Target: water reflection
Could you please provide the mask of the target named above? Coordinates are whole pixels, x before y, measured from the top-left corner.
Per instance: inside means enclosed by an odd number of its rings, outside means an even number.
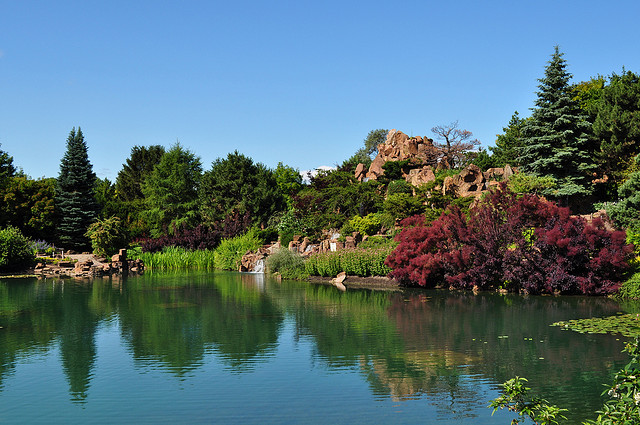
[[[212,374],[210,364],[220,365],[223,373],[241,378],[282,359],[310,362],[296,373],[305,374],[319,365],[329,374],[353,375],[366,384],[374,400],[407,403],[425,398],[445,420],[453,421],[491,413],[485,408],[497,384],[515,375],[526,376],[541,395],[567,408],[580,422],[600,406],[601,387],[625,361],[621,342],[609,336],[583,335],[549,327],[552,322],[574,318],[609,315],[618,312],[621,306],[609,299],[500,296],[487,294],[411,291],[388,293],[363,290],[340,292],[331,287],[290,282],[278,283],[260,275],[227,273],[196,274],[149,275],[127,279],[96,281],[92,284],[57,281],[16,280],[0,282],[0,391],[5,389],[7,378],[13,375],[20,360],[59,350],[61,368],[67,381],[69,397],[74,403],[86,403],[99,370],[100,346],[96,342],[102,323],[115,324],[119,343],[133,360],[133,370],[159,372],[180,381],[197,381],[201,373]],[[304,340],[310,343],[309,359],[296,358],[297,342]],[[305,390],[286,385],[274,389],[274,395],[285,391],[293,397]],[[285,373],[292,373],[293,366],[283,365]],[[238,380],[239,391],[248,391]],[[287,380],[295,381],[298,376],[286,376]],[[130,374],[118,379],[136,379]],[[167,398],[176,397],[168,389]]]

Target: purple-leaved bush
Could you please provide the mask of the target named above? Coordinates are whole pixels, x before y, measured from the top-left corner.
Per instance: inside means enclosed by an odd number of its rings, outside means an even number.
[[[457,208],[451,208],[430,224],[426,224],[421,216],[411,217],[402,223],[404,228],[396,238],[400,244],[387,259],[386,264],[394,270],[389,274],[403,284],[430,287],[445,283],[454,288],[503,289],[513,292],[579,294],[609,294],[617,289],[628,267],[631,246],[626,244],[625,232],[608,230],[599,218],[589,222],[580,217],[570,215],[570,211],[535,195],[515,195],[503,184],[478,203],[466,216]]]

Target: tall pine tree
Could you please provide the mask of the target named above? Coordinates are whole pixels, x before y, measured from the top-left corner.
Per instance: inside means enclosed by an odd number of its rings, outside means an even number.
[[[555,51],[545,70],[545,77],[539,80],[539,90],[531,118],[524,123],[522,130],[522,146],[518,159],[522,171],[540,176],[551,176],[556,180],[556,186],[544,195],[553,197],[565,203],[575,204],[578,199],[592,193],[591,179],[595,167],[588,137],[590,126],[577,101],[573,99],[573,95],[569,81],[572,75],[566,71],[566,62],[556,45]]]
[[[90,245],[89,239],[84,235],[88,227],[97,217],[97,205],[94,195],[94,188],[96,177],[88,157],[87,148],[83,135],[80,128],[76,131],[74,127],[67,138],[67,150],[61,161],[60,172],[57,182],[56,193],[56,205],[58,216],[58,227],[59,243],[65,248],[79,251],[89,249]]]

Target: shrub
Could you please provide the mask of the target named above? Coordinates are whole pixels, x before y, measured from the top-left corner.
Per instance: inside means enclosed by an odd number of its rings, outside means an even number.
[[[399,245],[387,261],[387,265],[394,269],[391,275],[403,284],[429,286],[445,283],[457,288],[472,288],[487,289],[501,287],[514,292],[521,291],[529,293],[606,294],[616,290],[626,271],[631,247],[625,243],[625,233],[606,230],[603,221],[595,219],[591,224],[579,217],[571,216],[568,209],[562,208],[535,195],[517,196],[503,185],[485,198],[465,216],[456,206],[427,226],[422,218],[411,218],[413,226],[405,228],[397,237]]]
[[[351,219],[349,223],[354,230],[359,232],[364,235],[372,235],[377,233],[380,229],[382,224],[380,219],[380,215],[375,213],[371,213],[364,217],[356,216]]]
[[[255,251],[264,243],[257,235],[257,230],[252,229],[243,235],[228,239],[223,239],[215,250],[215,266],[217,269],[228,270],[238,270],[242,256],[249,251]]]
[[[393,238],[384,236],[371,236],[361,242],[358,246],[358,248],[363,249],[371,249],[387,247],[394,248],[399,244]]]
[[[101,256],[110,256],[116,253],[120,249],[126,247],[128,239],[125,233],[123,225],[118,217],[114,216],[103,220],[99,219],[90,225],[85,235],[90,239],[94,254]]]
[[[412,185],[403,179],[399,180],[394,180],[389,183],[387,190],[387,194],[390,195],[397,193],[402,193],[413,194],[413,189]]]
[[[269,271],[273,273],[280,273],[284,278],[293,279],[302,279],[308,277],[308,274],[305,269],[304,259],[297,254],[283,247],[271,255],[267,257],[266,265]]]
[[[29,265],[35,260],[35,254],[32,248],[32,242],[22,234],[20,230],[12,226],[0,230],[0,270],[15,270]]]
[[[393,217],[399,219],[403,219],[414,215],[423,213],[425,211],[425,207],[419,199],[407,193],[396,193],[388,196],[386,200],[384,201],[383,206],[384,211]]]

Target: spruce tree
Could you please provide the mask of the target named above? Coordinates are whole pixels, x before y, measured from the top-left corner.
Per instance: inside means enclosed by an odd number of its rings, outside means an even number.
[[[522,146],[518,159],[522,171],[542,177],[549,176],[555,178],[556,186],[544,195],[556,198],[564,203],[575,202],[581,197],[588,195],[592,192],[591,176],[595,168],[588,135],[591,127],[577,102],[574,98],[569,81],[572,75],[566,71],[566,62],[556,45],[555,51],[545,70],[544,78],[540,79],[539,90],[531,118],[524,123],[522,130]]]
[[[90,248],[89,240],[85,235],[88,227],[96,219],[97,211],[97,204],[94,197],[94,188],[96,177],[88,157],[87,148],[83,135],[79,127],[77,131],[73,127],[67,140],[67,149],[61,161],[60,172],[57,182],[56,193],[56,205],[58,216],[58,228],[59,242],[64,248],[82,251]]]

